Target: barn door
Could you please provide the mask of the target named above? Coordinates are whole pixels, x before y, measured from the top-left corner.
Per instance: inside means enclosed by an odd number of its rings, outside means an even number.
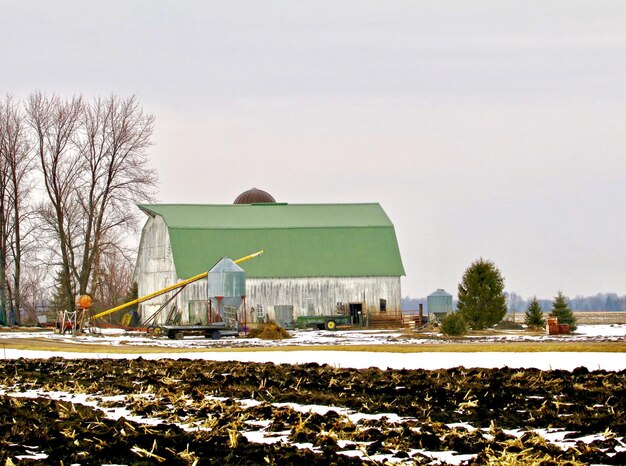
[[[362,303],[350,303],[349,306],[350,313],[351,319],[353,325],[357,325],[362,323],[362,315],[363,307]]]

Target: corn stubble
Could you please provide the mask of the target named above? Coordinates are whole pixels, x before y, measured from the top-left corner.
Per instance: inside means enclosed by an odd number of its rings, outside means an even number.
[[[570,372],[527,369],[485,369],[415,370],[343,369],[317,364],[285,365],[179,360],[66,360],[58,359],[1,361],[0,387],[9,394],[0,395],[0,464],[99,464],[103,463],[196,465],[227,464],[337,464],[342,465],[385,464],[379,455],[387,455],[404,464],[431,464],[430,451],[451,451],[470,456],[461,464],[534,465],[624,464],[626,381],[625,372],[590,371],[582,368]],[[79,395],[98,403],[99,409],[68,401],[56,401],[45,394],[59,391]],[[541,429],[565,429],[567,446],[550,443],[540,434]],[[333,407],[322,414],[297,410],[285,402]],[[258,431],[276,443],[256,443],[248,440],[247,434]],[[41,459],[19,460],[18,456],[36,452],[47,456]],[[110,419],[107,411],[125,408],[125,417]],[[9,393],[39,390],[39,395],[20,398]],[[576,439],[595,434],[594,440],[585,442]],[[363,414],[352,418],[347,410]],[[341,453],[359,451],[358,457]],[[399,414],[401,421],[387,413]]]

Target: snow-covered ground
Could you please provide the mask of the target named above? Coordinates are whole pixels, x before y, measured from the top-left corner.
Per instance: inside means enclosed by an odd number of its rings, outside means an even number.
[[[539,335],[516,331],[501,331],[492,335],[468,336],[464,340],[443,338],[438,333],[419,333],[397,330],[350,330],[344,331],[306,330],[290,331],[292,338],[281,340],[262,340],[254,338],[243,338],[225,337],[218,340],[207,339],[201,336],[186,336],[184,340],[174,340],[163,337],[155,338],[143,333],[129,332],[119,329],[97,329],[95,333],[87,333],[73,336],[69,334],[57,334],[51,331],[40,331],[0,332],[0,345],[3,338],[34,338],[77,343],[136,346],[157,346],[165,348],[235,348],[297,346],[313,346],[398,345],[407,345],[465,343],[482,343],[512,341],[552,341],[556,342],[571,341],[579,342],[592,341],[626,341],[626,324],[613,324],[609,325],[580,325],[573,335]]]
[[[377,367],[383,369],[442,369],[462,366],[467,367],[496,368],[500,367],[574,370],[578,367],[585,367],[591,370],[602,370],[617,371],[626,370],[626,353],[589,352],[585,353],[569,352],[519,352],[515,353],[495,352],[414,352],[410,353],[333,351],[242,351],[171,353],[107,353],[103,352],[91,353],[37,351],[33,350],[20,350],[5,348],[5,359],[62,357],[67,359],[88,358],[103,358],[128,359],[141,357],[145,359],[196,359],[220,361],[264,362],[293,364],[316,363],[345,368],[358,368]]]
[[[57,352],[13,349],[9,347],[0,348],[0,356],[7,358],[46,358],[54,356],[69,358],[158,358],[221,360],[234,360],[252,362],[267,362],[297,364],[313,362],[341,367],[361,368],[372,367],[400,369],[437,369],[461,366],[490,368],[503,367],[532,367],[545,370],[554,369],[570,370],[582,366],[592,370],[601,369],[615,371],[626,370],[626,353],[614,352],[527,352],[426,352],[336,351],[336,346],[373,345],[414,345],[438,343],[444,347],[449,343],[434,336],[420,335],[397,331],[303,331],[293,332],[293,338],[280,341],[265,341],[247,338],[225,338],[216,341],[208,339],[188,337],[183,340],[157,339],[142,335],[125,333],[115,330],[107,330],[104,334],[72,336],[55,334],[51,332],[12,332],[0,333],[0,347],[4,338],[35,338],[86,344],[109,345],[116,348],[109,352],[104,349],[93,353],[77,352]],[[590,341],[621,342],[626,341],[626,325],[581,325],[575,335],[564,336],[526,335],[515,332],[500,335],[475,337],[464,340],[470,344],[503,341]],[[277,346],[314,346],[317,350],[277,351]],[[158,352],[136,353],[137,346],[157,346],[163,349]],[[122,347],[135,347],[133,352],[123,352]],[[333,351],[324,350],[324,346],[334,346]],[[220,349],[220,351],[197,351],[201,349]],[[183,348],[193,349],[189,352],[179,352]],[[178,352],[167,352],[174,348]],[[255,351],[248,350],[255,346]]]

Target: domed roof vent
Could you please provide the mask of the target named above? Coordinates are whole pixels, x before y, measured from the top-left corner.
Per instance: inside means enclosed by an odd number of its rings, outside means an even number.
[[[234,204],[242,204],[265,203],[276,203],[274,197],[265,191],[255,188],[249,190],[242,193],[235,199]]]

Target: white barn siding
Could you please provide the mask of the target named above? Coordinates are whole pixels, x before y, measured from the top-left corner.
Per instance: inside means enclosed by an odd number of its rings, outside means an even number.
[[[315,308],[315,314],[326,315],[335,313],[337,303],[363,303],[363,311],[371,314],[378,313],[381,298],[386,300],[388,312],[400,310],[401,300],[400,277],[316,277],[312,278],[268,279],[255,278],[247,279],[246,284],[248,299],[248,308],[262,304],[270,318],[274,319],[273,310],[274,305],[293,305],[295,317],[308,314],[308,305],[310,298]]]
[[[137,259],[134,278],[138,285],[138,295],[141,297],[162,289],[179,281],[175,271],[167,226],[163,218],[159,216],[149,218],[143,229]],[[140,304],[140,313],[142,320],[152,315],[166,300],[170,294],[159,296]]]
[[[325,277],[319,278],[271,279],[258,278],[246,279],[248,321],[256,321],[255,315],[251,311],[261,303],[269,319],[274,319],[274,305],[293,305],[294,318],[308,313],[309,300],[312,299],[316,314],[334,314],[337,302],[348,303],[364,303],[364,313],[375,314],[379,312],[380,298],[385,299],[387,303],[387,310],[389,314],[400,310],[400,277]],[[207,302],[207,280],[201,280],[187,286],[167,308],[161,313],[157,322],[161,323],[174,303],[182,313],[182,323],[189,323],[188,301],[192,300]],[[165,301],[165,296],[171,296],[172,292],[142,304],[142,314],[144,318],[153,314]],[[167,286],[180,280],[172,280]],[[156,290],[152,289],[148,293]]]

